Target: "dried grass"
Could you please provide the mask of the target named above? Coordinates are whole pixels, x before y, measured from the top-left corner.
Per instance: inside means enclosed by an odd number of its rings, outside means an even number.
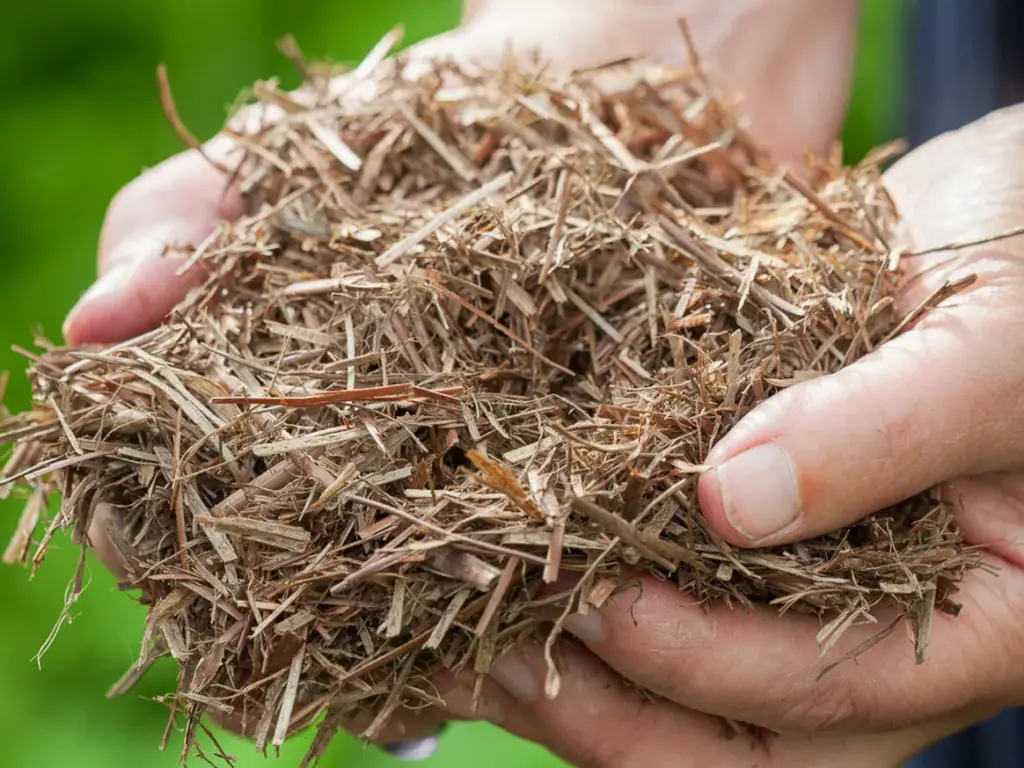
[[[3,487],[28,486],[25,515],[5,559],[40,564],[54,531],[69,530],[80,545],[98,508],[111,510],[110,532],[133,588],[151,608],[140,662],[114,690],[124,693],[158,655],[171,655],[181,666],[176,708],[189,716],[189,743],[205,710],[251,720],[260,749],[328,712],[309,758],[319,755],[340,719],[357,711],[377,715],[365,736],[372,737],[396,708],[432,701],[428,676],[439,668],[485,672],[503,649],[531,635],[554,641],[561,616],[601,604],[639,567],[709,602],[763,603],[822,616],[825,650],[849,627],[892,607],[915,623],[922,658],[932,609],[957,612],[951,597],[964,570],[976,564],[934,493],[923,494],[845,530],[797,545],[753,551],[731,549],[707,529],[694,490],[708,450],[751,408],[781,389],[852,363],[956,289],[954,285],[905,323],[894,313],[895,211],[879,180],[885,149],[853,169],[819,158],[804,178],[780,171],[752,145],[700,73],[626,65],[570,76],[508,67],[490,72],[443,63],[413,83],[377,50],[356,76],[376,94],[333,91],[314,75],[299,96],[260,83],[254,96],[280,113],[244,138],[246,157],[236,174],[251,203],[249,216],[225,225],[192,255],[211,275],[160,328],[107,350],[42,347],[31,368],[36,408],[3,421],[0,441],[14,444]],[[543,591],[562,570],[582,577],[568,592]],[[58,515],[45,521],[46,500],[57,492],[65,499]]]

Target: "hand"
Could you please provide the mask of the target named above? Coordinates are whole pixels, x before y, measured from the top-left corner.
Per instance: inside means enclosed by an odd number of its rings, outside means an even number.
[[[509,44],[524,55],[538,52],[556,65],[581,68],[646,54],[667,63],[684,64],[689,58],[677,20],[685,14],[707,70],[729,88],[748,95],[741,111],[752,119],[752,134],[783,157],[798,158],[807,148],[825,152],[839,129],[847,99],[855,29],[856,0],[784,0],[557,0],[474,0],[467,23],[458,30],[421,43],[407,52],[412,59],[452,56],[479,61],[500,59]],[[71,312],[64,326],[65,339],[71,344],[106,343],[127,339],[155,327],[201,277],[198,271],[176,275],[185,260],[181,250],[198,245],[222,219],[240,216],[244,206],[236,190],[225,190],[225,178],[195,151],[174,157],[137,178],[117,195],[108,211],[98,247],[100,279]],[[222,162],[231,154],[233,144],[222,135],[205,147],[208,155]]]
[[[748,96],[740,110],[753,119],[752,134],[784,158],[798,158],[806,148],[824,152],[838,129],[846,103],[855,28],[856,0],[832,0],[826,9],[818,0],[637,0],[555,0],[480,0],[471,2],[464,27],[415,46],[407,55],[422,62],[436,56],[452,56],[479,61],[501,57],[510,43],[518,53],[539,54],[557,66],[584,68],[644,54],[668,64],[685,64],[689,55],[676,20],[685,15],[707,70],[723,84]],[[119,193],[109,208],[99,244],[99,279],[68,316],[63,333],[70,344],[111,343],[135,336],[156,326],[203,276],[197,268],[180,275],[186,251],[206,238],[221,220],[241,216],[245,206],[236,188],[226,188],[227,179],[195,150],[176,156],[138,178]],[[384,736],[385,741],[432,731],[445,715],[428,710],[415,718],[399,718]],[[118,558],[103,531],[107,516],[98,513],[90,535],[98,554],[110,568],[118,570]],[[205,145],[206,156],[226,164],[235,147],[222,135]],[[246,726],[229,719],[225,724],[242,732]]]
[[[1024,236],[972,247],[905,258],[902,311],[909,311],[946,280],[975,273],[978,282],[900,337],[837,374],[791,387],[756,409],[714,448],[699,487],[702,508],[717,531],[737,547],[792,542],[843,526],[934,485],[943,484],[967,543],[984,548],[986,564],[999,572],[971,571],[960,588],[960,617],[934,616],[926,664],[917,667],[908,637],[898,633],[818,680],[823,664],[816,641],[819,620],[761,608],[749,611],[701,607],[674,586],[649,579],[585,617],[574,615],[566,626],[579,642],[568,648],[561,695],[551,702],[539,696],[544,665],[533,648],[498,662],[483,711],[515,733],[544,744],[578,766],[749,766],[754,756],[759,766],[896,766],[931,743],[1008,707],[1024,704],[1024,362]],[[887,174],[886,183],[903,214],[910,247],[920,251],[1010,231],[1024,223],[1024,106],[998,113],[914,151]],[[713,715],[759,726],[775,733],[730,737]],[[878,632],[878,625],[852,629],[834,652],[837,658]],[[621,682],[624,678],[665,698],[647,704]],[[450,694],[452,711],[469,716],[465,694]]]

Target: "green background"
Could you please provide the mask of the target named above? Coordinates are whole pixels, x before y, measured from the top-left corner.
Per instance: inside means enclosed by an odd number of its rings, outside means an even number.
[[[64,314],[90,282],[94,273],[96,240],[106,205],[121,185],[181,147],[162,116],[155,85],[154,70],[159,61],[168,65],[180,112],[194,133],[207,137],[219,128],[228,106],[245,84],[277,74],[290,86],[296,79],[274,43],[286,34],[294,33],[309,59],[355,60],[397,22],[405,25],[408,43],[452,27],[458,19],[457,0],[379,0],[375,4],[338,0],[219,0],[213,3],[196,0],[94,0],[79,3],[10,3],[0,14],[0,183],[4,188],[0,210],[3,276],[0,285],[0,369],[14,373],[6,404],[14,410],[28,405],[22,359],[8,351],[11,343],[30,347],[34,327],[57,339]],[[0,746],[5,766],[108,768],[177,765],[179,741],[173,739],[167,753],[157,752],[167,710],[150,699],[174,689],[174,672],[168,665],[154,670],[129,696],[107,701],[103,693],[136,659],[144,614],[95,561],[90,561],[87,590],[40,667],[32,660],[59,614],[77,555],[70,543],[59,539],[34,582],[19,568],[0,569]],[[902,0],[868,1],[863,19],[855,92],[846,138],[848,158],[897,135]],[[517,741],[483,724],[454,727],[431,766],[559,766],[541,749]],[[328,766],[376,767],[402,764],[339,735],[324,764]],[[246,742],[224,737],[240,768],[297,765],[310,737],[289,744],[279,761],[268,763]],[[14,530],[21,504],[13,499],[0,504],[0,549]]]

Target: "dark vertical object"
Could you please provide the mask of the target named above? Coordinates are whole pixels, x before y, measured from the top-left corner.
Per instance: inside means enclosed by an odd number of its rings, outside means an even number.
[[[998,39],[1000,7],[1008,4],[1001,0],[918,0],[914,5],[910,44],[909,101],[906,119],[909,140],[915,146],[940,133],[959,127],[980,117],[997,107],[999,71]]]
[[[1024,101],[1024,4],[1019,0],[915,0],[911,30],[909,69],[909,99],[905,121],[912,144],[917,145],[940,133],[960,127],[995,109]],[[905,768],[1018,768],[1024,765],[1024,710],[1009,710],[933,747],[909,762]]]
[[[995,109],[1024,101],[1024,8],[1019,0],[917,0],[913,5],[913,20],[910,26],[909,95],[906,119],[909,140],[915,146],[940,133],[960,127]]]
[[[1024,7],[1019,0],[1003,0],[999,3],[997,29],[998,63],[1000,74],[997,90],[997,98],[999,106],[1021,103],[1024,99],[1024,33]]]

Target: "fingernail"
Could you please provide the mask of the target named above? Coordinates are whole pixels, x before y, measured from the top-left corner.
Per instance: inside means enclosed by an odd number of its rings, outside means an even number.
[[[434,756],[440,745],[441,728],[437,733],[423,738],[397,742],[381,746],[385,752],[399,760],[413,762],[427,760]]]
[[[524,660],[513,652],[501,658],[492,668],[489,674],[492,679],[507,692],[523,703],[531,703],[537,699],[539,692],[539,684],[533,672]]]
[[[100,299],[120,294],[127,290],[134,274],[136,264],[126,261],[116,264],[101,276],[82,296],[66,317],[63,327],[64,337],[68,337],[68,332],[76,316],[84,306]]]
[[[748,450],[729,460],[715,470],[726,516],[730,524],[751,543],[759,542],[779,532],[796,522],[801,513],[801,505],[794,466],[788,454],[775,444],[764,444]]]
[[[569,615],[563,623],[564,629],[586,644],[597,644],[603,642],[607,634],[605,623],[596,609],[590,609],[587,614],[577,613]]]
[[[459,686],[443,694],[444,708],[456,716],[469,720],[482,720],[497,724],[502,722],[504,718],[504,713],[499,703],[482,695],[478,705],[474,710],[473,703],[473,691]]]
[[[95,300],[123,292],[130,283],[137,265],[131,261],[122,261],[114,265],[103,274],[83,295],[79,303]]]

